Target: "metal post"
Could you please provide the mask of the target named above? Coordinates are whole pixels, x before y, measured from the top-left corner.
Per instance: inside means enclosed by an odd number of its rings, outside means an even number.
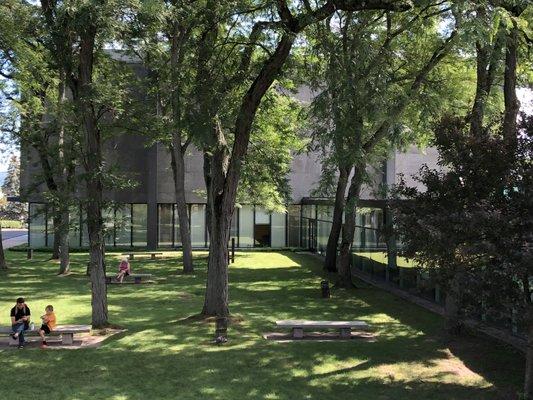
[[[32,259],[33,257],[33,250],[32,248],[28,248],[27,251],[27,259]]]
[[[231,263],[234,263],[235,261],[235,238],[232,238],[231,241]]]

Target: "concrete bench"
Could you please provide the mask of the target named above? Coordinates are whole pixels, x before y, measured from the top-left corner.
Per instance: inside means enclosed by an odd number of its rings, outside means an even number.
[[[292,329],[292,338],[299,339],[303,338],[303,333],[304,329],[314,328],[315,329],[339,329],[341,338],[347,338],[351,337],[351,330],[354,328],[360,330],[367,330],[371,327],[365,322],[363,321],[322,321],[300,320],[282,320],[276,321],[276,325],[279,327]]]
[[[124,277],[123,281],[125,282],[129,282],[133,281],[133,283],[138,284],[142,283],[143,280],[146,281],[152,278],[152,274],[146,274],[134,273]],[[117,274],[106,274],[106,283],[109,284],[118,283],[115,279]]]
[[[160,252],[152,252],[138,253],[131,252],[127,253],[123,253],[120,255],[127,255],[131,261],[135,259],[135,256],[145,256],[150,255],[152,260],[154,260],[156,259],[156,255],[161,255],[164,253]]]
[[[61,340],[63,344],[68,345],[73,344],[74,334],[85,333],[90,332],[92,326],[88,325],[58,325],[48,336],[61,336]],[[12,332],[13,334],[11,327],[0,327],[0,335],[5,336],[9,336],[9,345],[18,345],[18,338],[14,339],[10,336]],[[28,330],[24,331],[24,337],[33,336],[39,336],[39,333],[38,333],[40,326],[35,326],[34,330]]]

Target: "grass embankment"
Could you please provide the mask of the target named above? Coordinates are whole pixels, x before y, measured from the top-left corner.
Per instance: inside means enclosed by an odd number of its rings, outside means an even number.
[[[367,252],[357,251],[353,253],[359,257],[363,257],[386,266],[388,261],[387,252]],[[409,268],[416,267],[416,263],[412,260],[409,260],[403,257],[397,256],[396,263],[398,267],[402,267]]]
[[[135,271],[155,274],[157,281],[154,285],[109,285],[109,310],[111,323],[128,328],[127,332],[109,339],[99,348],[71,350],[27,348],[23,350],[0,347],[0,397],[7,399],[35,398],[96,400],[101,399],[129,400],[160,399],[333,399],[410,399],[501,399],[519,388],[523,376],[522,358],[507,349],[484,340],[469,338],[448,342],[441,337],[442,322],[439,317],[374,288],[346,291],[334,290],[332,299],[320,299],[321,264],[319,260],[302,253],[239,253],[230,269],[230,287],[231,309],[239,322],[230,327],[230,342],[221,348],[210,344],[214,330],[213,323],[183,320],[201,309],[205,284],[205,253],[195,253],[197,274],[187,276],[177,273],[180,267],[177,253],[166,253],[161,261],[135,260],[131,264]],[[18,296],[25,296],[35,316],[40,315],[47,304],[54,305],[60,323],[90,323],[90,288],[85,274],[87,254],[73,254],[73,274],[66,277],[56,277],[57,264],[47,260],[48,254],[36,253],[34,260],[26,260],[23,253],[9,252],[10,271],[0,275],[0,314],[5,325],[9,320],[9,310]],[[300,319],[365,320],[374,327],[378,335],[375,342],[351,341],[318,342],[314,341],[279,343],[262,339],[262,333],[273,331],[275,319]],[[108,266],[113,266],[120,257],[118,253],[108,253]]]
[[[0,224],[2,228],[11,229],[20,229],[25,228],[25,225],[23,223],[23,222],[16,220],[0,220]]]

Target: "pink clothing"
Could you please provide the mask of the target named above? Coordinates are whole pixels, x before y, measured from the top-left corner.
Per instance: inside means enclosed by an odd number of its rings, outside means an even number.
[[[125,271],[129,270],[129,263],[124,261],[121,261],[119,268],[119,271]]]

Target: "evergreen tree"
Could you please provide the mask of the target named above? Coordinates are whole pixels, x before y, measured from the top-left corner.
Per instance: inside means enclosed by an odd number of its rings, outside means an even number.
[[[20,163],[19,159],[16,155],[12,155],[10,158],[6,177],[1,187],[2,192],[5,197],[12,197],[19,196],[20,186]],[[11,201],[7,201],[0,209],[0,217],[4,219],[24,221],[27,217],[26,207],[24,203]]]

